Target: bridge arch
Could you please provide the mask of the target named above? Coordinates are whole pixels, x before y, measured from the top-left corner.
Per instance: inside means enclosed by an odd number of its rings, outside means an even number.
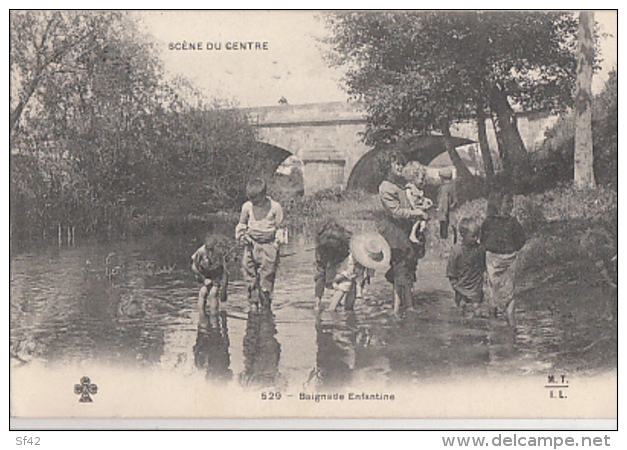
[[[252,127],[256,130],[258,141],[276,148],[270,151],[266,148],[260,152],[268,151],[268,160],[262,162],[264,175],[270,178],[283,160],[291,154],[297,155],[304,163],[303,173],[305,195],[327,188],[364,188],[363,184],[376,185],[377,174],[363,168],[374,162],[376,152],[361,140],[366,127],[366,116],[363,104],[350,102],[332,102],[300,105],[286,105],[246,108],[241,110],[246,114]],[[522,138],[528,148],[533,148],[541,139],[554,118],[533,113],[518,113],[517,119]],[[445,151],[442,145],[428,146],[429,141],[442,139],[441,136],[422,136],[420,145],[427,145],[409,150],[410,158],[428,164],[436,156]],[[468,143],[478,140],[475,122],[466,120],[453,124],[451,132],[459,138],[465,138]],[[487,136],[491,149],[497,149],[496,135],[490,121],[486,120]]]
[[[258,176],[267,181],[271,179],[280,165],[288,158],[294,154],[286,149],[270,144],[258,141],[256,148],[256,167]]]
[[[443,136],[431,135],[425,136],[415,136],[401,141],[388,148],[376,148],[368,152],[359,159],[354,166],[347,181],[346,188],[354,190],[363,190],[369,192],[375,192],[383,179],[383,175],[377,166],[377,157],[382,153],[392,149],[400,151],[406,155],[409,160],[417,161],[426,166],[428,166],[433,160],[446,151],[446,148]],[[473,143],[472,140],[453,136],[452,141],[454,148]]]

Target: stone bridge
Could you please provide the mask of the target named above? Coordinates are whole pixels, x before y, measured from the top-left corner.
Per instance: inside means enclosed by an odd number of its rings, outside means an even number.
[[[291,155],[297,156],[303,162],[304,194],[310,194],[325,188],[351,188],[359,186],[358,169],[360,161],[372,160],[376,151],[362,142],[362,134],[367,126],[364,113],[359,104],[344,102],[332,102],[297,105],[283,105],[242,109],[248,116],[251,124],[256,128],[261,160],[260,176],[270,178],[282,162]],[[546,115],[519,115],[518,122],[521,135],[528,149],[533,149],[544,136],[544,131],[554,120]],[[460,138],[459,143],[471,144],[467,150],[459,149],[463,157],[472,159],[479,153],[471,148],[477,139],[475,125],[471,123],[459,123],[452,132],[453,136]],[[420,154],[416,159],[427,166],[446,150],[440,145]],[[488,121],[488,137],[492,150],[497,148],[494,131]]]

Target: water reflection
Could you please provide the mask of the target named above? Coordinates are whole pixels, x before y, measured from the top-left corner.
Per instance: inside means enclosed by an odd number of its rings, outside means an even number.
[[[401,319],[394,319],[390,304],[390,287],[380,274],[374,277],[363,301],[357,302],[353,312],[313,314],[313,255],[306,242],[289,247],[277,281],[272,311],[243,315],[247,303],[245,286],[234,267],[228,302],[221,306],[229,315],[222,314],[199,322],[196,307],[197,289],[186,262],[199,244],[194,239],[153,236],[114,245],[96,244],[13,255],[11,261],[10,348],[12,364],[19,366],[34,361],[95,361],[122,365],[161,366],[167,369],[206,373],[207,378],[225,381],[234,378],[245,387],[283,387],[288,381],[295,387],[308,379],[312,386],[328,387],[346,385],[358,386],[365,380],[384,383],[453,375],[464,372],[546,373],[559,357],[565,343],[581,338],[566,328],[572,322],[540,307],[527,304],[516,312],[520,319],[515,330],[506,327],[503,320],[489,321],[486,316],[460,317],[444,274],[445,262],[434,256],[421,261],[416,307]]]
[[[336,313],[330,313],[330,317],[323,320],[324,313],[318,313],[315,321],[316,339],[316,365],[310,373],[307,385],[318,388],[336,388],[346,385],[351,381],[356,364],[357,324],[356,314],[351,311],[344,314]]]
[[[275,387],[281,384],[281,376],[279,370],[279,364],[281,353],[281,346],[276,337],[277,333],[274,314],[269,309],[263,309],[259,311],[250,311],[248,315],[243,345],[244,363],[244,369],[240,376],[240,382],[242,386],[256,388]]]
[[[226,382],[231,380],[233,374],[230,367],[229,340],[227,322],[227,316],[225,311],[221,311],[217,314],[200,316],[196,342],[193,348],[195,366],[199,369],[204,370],[208,379],[220,382]]]

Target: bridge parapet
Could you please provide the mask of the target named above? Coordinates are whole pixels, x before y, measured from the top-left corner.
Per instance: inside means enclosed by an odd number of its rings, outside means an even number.
[[[339,102],[298,105],[283,105],[242,109],[248,115],[252,125],[256,127],[275,127],[298,126],[327,126],[335,124],[358,123],[366,123],[362,104],[357,103]]]
[[[281,162],[291,154],[296,155],[303,162],[305,193],[309,194],[321,189],[346,187],[349,178],[358,161],[373,149],[363,142],[362,135],[366,128],[365,108],[363,104],[356,102],[331,102],[299,105],[281,105],[240,109],[249,116],[250,124],[257,129],[257,139],[260,143],[267,144],[264,151],[271,152],[275,156],[264,159],[263,173],[272,174]],[[517,114],[521,137],[530,151],[543,139],[544,132],[555,119],[544,114],[528,114]],[[476,125],[472,120],[456,123],[452,131],[454,136],[474,141],[478,141]],[[492,123],[488,120],[486,124],[488,141],[494,153],[498,147]]]

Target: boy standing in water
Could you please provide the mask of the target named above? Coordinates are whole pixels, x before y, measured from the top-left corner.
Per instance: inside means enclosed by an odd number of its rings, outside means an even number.
[[[248,201],[243,204],[239,221],[236,230],[236,239],[243,241],[245,245],[242,262],[242,266],[244,277],[248,285],[248,293],[251,310],[257,310],[260,302],[264,306],[269,307],[278,265],[279,255],[279,245],[284,239],[284,230],[280,228],[283,221],[283,211],[281,205],[267,196],[266,185],[262,179],[253,179],[248,184],[246,190]],[[252,294],[256,287],[259,292],[258,299]]]
[[[526,243],[526,237],[522,227],[516,218],[511,215],[513,204],[512,195],[496,193],[489,196],[487,216],[481,227],[480,241],[486,252],[486,259],[489,299],[491,312],[494,313],[498,310],[505,310],[508,323],[511,327],[515,327],[515,309],[514,290],[515,264],[518,253]]]
[[[228,278],[228,273],[225,266],[225,259],[229,251],[232,244],[226,237],[214,234],[210,232],[206,236],[203,245],[197,249],[191,258],[191,269],[201,279],[203,284],[199,290],[198,303],[198,307],[201,319],[206,316],[206,305],[209,304],[209,313],[212,317],[218,314],[219,308],[219,301],[226,301],[227,296]]]
[[[447,268],[447,276],[455,293],[455,301],[456,305],[464,308],[468,305],[477,305],[483,302],[484,296],[483,289],[484,275],[486,268],[485,255],[485,251],[480,245],[478,241],[479,235],[479,226],[466,217],[459,222],[459,231],[461,243],[457,244],[449,258]]]

